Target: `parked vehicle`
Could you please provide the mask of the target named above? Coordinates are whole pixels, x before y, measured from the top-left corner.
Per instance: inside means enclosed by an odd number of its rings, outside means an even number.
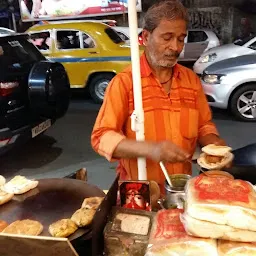
[[[12,30],[4,27],[0,27],[0,36],[8,35],[11,34],[15,34],[15,31]]]
[[[190,29],[189,28],[187,37],[185,39],[185,45],[183,50],[181,54],[180,55],[179,61],[184,61],[188,62],[189,61],[193,62],[197,60],[203,52],[207,51],[212,48],[220,45],[220,42],[218,38],[214,32],[210,30],[204,29]]]
[[[55,121],[66,113],[69,103],[69,80],[62,64],[48,61],[44,57],[33,44],[28,41],[28,35],[16,35],[0,37],[0,104],[1,108],[0,119],[0,154],[4,153],[13,147],[13,146],[26,141],[37,136],[49,128]]]
[[[64,64],[70,80],[71,88],[83,88],[88,87],[91,95],[95,102],[100,103],[103,101],[105,90],[109,82],[116,74],[120,72],[130,64],[130,48],[111,27],[105,24],[97,22],[88,22],[84,21],[78,22],[62,22],[40,25],[36,25],[32,27],[27,31],[30,35],[32,41],[48,59],[60,62]]]
[[[241,120],[248,121],[256,121],[256,55],[245,55],[217,62],[206,68],[201,78],[204,90],[210,105],[219,108],[226,109],[230,109],[235,116]]]
[[[235,41],[234,43],[228,44],[213,48],[203,53],[200,57],[195,63],[193,68],[196,73],[200,75],[208,66],[216,62],[226,59],[249,54],[255,54],[256,46],[256,36],[251,36],[244,39],[240,39]]]

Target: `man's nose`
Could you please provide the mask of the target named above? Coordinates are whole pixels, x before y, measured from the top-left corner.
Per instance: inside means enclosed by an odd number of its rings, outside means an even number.
[[[169,49],[173,51],[177,51],[178,49],[178,40],[176,38],[172,38],[174,39],[170,40],[169,45],[168,44]]]

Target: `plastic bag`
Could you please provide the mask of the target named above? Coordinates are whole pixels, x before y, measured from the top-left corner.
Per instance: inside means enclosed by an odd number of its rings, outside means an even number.
[[[217,244],[216,240],[210,239],[205,239],[188,236],[186,232],[180,219],[180,215],[184,211],[180,209],[171,209],[169,210],[162,210],[157,213],[150,235],[148,247],[145,256],[182,256],[197,256],[201,255],[206,256],[218,256],[217,251]]]
[[[241,180],[234,180],[227,177],[209,177],[204,175],[200,175],[188,181],[185,192],[186,196],[185,197],[186,202],[185,207],[185,212],[191,217],[199,220],[212,222],[221,225],[227,225],[235,228],[253,231],[256,231],[256,193],[252,185],[248,182]]]
[[[218,250],[219,256],[255,256],[256,254],[256,243],[248,243],[232,242],[223,240],[219,240],[218,243]]]

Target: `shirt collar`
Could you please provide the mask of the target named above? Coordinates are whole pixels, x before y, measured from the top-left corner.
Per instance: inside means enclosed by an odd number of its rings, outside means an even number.
[[[141,74],[142,78],[143,78],[147,77],[151,75],[152,71],[151,67],[150,67],[147,59],[146,56],[145,52],[144,52],[141,57],[140,60],[141,70]],[[173,76],[174,78],[178,78],[180,74],[179,65],[180,64],[176,64],[173,68]]]

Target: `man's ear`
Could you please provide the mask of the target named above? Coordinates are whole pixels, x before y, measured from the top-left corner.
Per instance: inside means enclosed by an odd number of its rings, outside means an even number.
[[[143,45],[147,46],[149,40],[150,32],[149,31],[144,29],[142,32]]]

